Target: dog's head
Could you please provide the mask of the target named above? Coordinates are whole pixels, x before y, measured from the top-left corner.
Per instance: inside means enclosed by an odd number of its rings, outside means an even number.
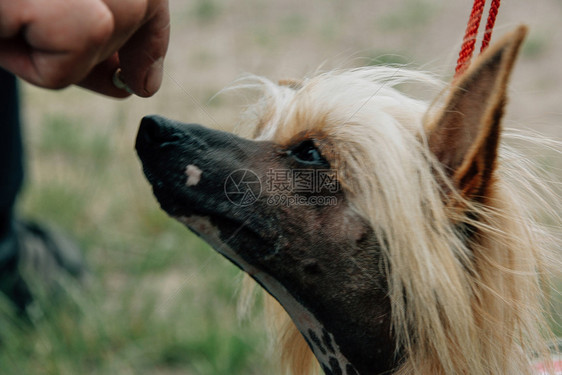
[[[383,316],[389,308],[384,303],[386,291],[382,278],[372,277],[380,273],[379,252],[372,229],[350,204],[339,181],[336,171],[317,144],[328,141],[302,135],[289,144],[243,139],[232,134],[191,124],[184,124],[157,116],[149,116],[142,120],[136,143],[136,147],[146,174],[163,209],[192,230],[257,281],[285,306],[304,332],[322,338],[323,330],[316,320],[341,321],[348,309],[363,309],[365,319],[374,313]],[[350,320],[353,330],[360,329],[361,322]],[[333,332],[346,327],[327,327],[328,331]],[[352,292],[346,287],[353,280],[355,285]],[[374,293],[378,298],[368,298],[369,304],[363,301]],[[327,296],[324,292],[326,287],[331,291]],[[327,149],[334,146],[323,144]]]
[[[459,239],[452,228],[444,194],[453,189],[467,200],[483,198],[491,187],[507,79],[524,33],[520,30],[492,49],[451,88],[451,92],[441,111],[427,112],[428,104],[408,98],[391,87],[411,78],[418,79],[420,75],[394,69],[378,68],[326,74],[297,84],[277,85],[266,82],[270,92],[256,110],[255,139],[245,139],[229,133],[154,116],[145,117],[140,125],[136,147],[146,175],[162,208],[170,215],[186,225],[258,282],[284,306],[327,371],[348,366],[362,373],[381,372],[390,369],[400,355],[391,326],[401,335],[398,319],[405,325],[409,298],[440,298],[455,291],[430,273],[460,262],[448,246]],[[451,237],[440,250],[435,238]],[[452,306],[433,306],[444,315]]]

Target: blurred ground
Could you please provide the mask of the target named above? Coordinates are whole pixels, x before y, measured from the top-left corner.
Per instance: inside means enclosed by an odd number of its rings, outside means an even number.
[[[29,157],[28,184],[21,209],[29,216],[55,222],[76,238],[83,248],[94,275],[92,291],[85,296],[78,292],[71,303],[74,308],[61,311],[59,306],[41,305],[34,332],[14,328],[0,356],[0,374],[195,374],[199,375],[270,374],[262,315],[251,313],[249,322],[240,323],[235,316],[236,293],[240,280],[236,269],[179,225],[160,212],[133,152],[134,137],[141,116],[152,113],[223,129],[232,129],[247,98],[223,95],[208,100],[246,71],[273,79],[302,77],[321,70],[385,63],[404,63],[414,68],[431,71],[447,79],[451,78],[472,2],[464,0],[349,0],[268,1],[252,0],[172,0],[172,36],[163,87],[154,98],[119,101],[97,96],[74,87],[55,93],[24,85],[26,140]],[[531,31],[513,76],[506,126],[536,130],[552,137],[562,138],[562,2],[558,0],[515,0],[502,2],[493,40],[524,22]]]

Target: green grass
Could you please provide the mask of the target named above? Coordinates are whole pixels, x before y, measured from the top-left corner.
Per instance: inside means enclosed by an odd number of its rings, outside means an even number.
[[[418,28],[427,24],[432,21],[437,13],[438,6],[433,2],[425,0],[408,0],[402,3],[404,4],[393,12],[385,14],[378,19],[376,24],[381,30],[390,31],[405,30]]]
[[[280,29],[281,33],[291,35],[300,35],[302,36],[306,29],[307,25],[307,19],[301,14],[297,13],[293,13],[286,16],[280,21]]]
[[[538,33],[530,33],[530,34],[525,42],[522,47],[522,55],[526,58],[533,59],[537,59],[539,58],[548,51],[548,39],[545,35]]]
[[[406,65],[412,61],[404,55],[395,53],[379,51],[373,51],[370,55],[366,60],[366,65],[375,66],[381,65],[384,66],[392,65],[394,66],[398,65],[399,66]]]
[[[30,322],[25,322],[15,316],[6,300],[0,301],[0,373],[8,375],[60,374],[187,374],[208,375],[263,374],[267,366],[263,354],[266,339],[261,315],[252,316],[253,324],[240,322],[236,315],[236,303],[240,277],[239,271],[181,225],[165,215],[159,208],[142,176],[139,165],[130,148],[118,147],[121,130],[109,137],[106,130],[83,126],[92,121],[58,114],[42,123],[40,135],[29,146],[32,151],[31,172],[22,207],[23,216],[56,224],[73,237],[83,250],[90,270],[87,286],[80,286],[73,280],[61,280],[64,298],[55,298],[38,290],[38,297],[31,310]]]
[[[192,16],[201,24],[207,24],[212,22],[217,19],[221,12],[220,3],[214,0],[198,0],[193,3]]]

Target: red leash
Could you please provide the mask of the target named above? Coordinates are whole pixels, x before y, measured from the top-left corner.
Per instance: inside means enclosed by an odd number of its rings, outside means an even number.
[[[474,2],[465,33],[455,72],[455,78],[459,77],[468,67],[475,48],[477,34],[480,24],[486,1],[487,0],[474,0]],[[488,47],[499,8],[501,0],[492,0],[489,11],[489,13],[483,38],[480,53],[484,51]]]

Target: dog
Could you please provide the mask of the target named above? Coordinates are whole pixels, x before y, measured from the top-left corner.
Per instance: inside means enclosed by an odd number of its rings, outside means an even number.
[[[549,335],[542,308],[546,297],[544,279],[548,265],[549,238],[532,217],[527,204],[533,197],[528,186],[545,186],[530,172],[527,160],[503,157],[501,121],[506,103],[507,83],[527,29],[521,26],[484,52],[463,75],[446,86],[432,103],[411,98],[395,88],[408,81],[439,86],[425,74],[394,67],[371,67],[323,73],[303,81],[289,80],[276,83],[257,77],[245,86],[260,86],[264,96],[246,112],[247,128],[254,130],[251,138],[155,116],[143,117],[135,145],[145,173],[163,210],[192,230],[256,281],[281,304],[294,324],[285,331],[284,358],[295,375],[310,372],[313,354],[325,374],[533,374],[535,356],[546,355]]]

